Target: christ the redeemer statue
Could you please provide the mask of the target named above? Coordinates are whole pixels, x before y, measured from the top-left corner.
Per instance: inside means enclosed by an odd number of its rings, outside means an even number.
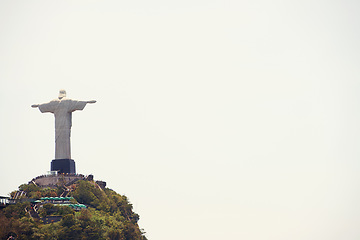
[[[89,101],[82,101],[74,100],[66,98],[66,90],[60,90],[58,99],[53,100],[47,103],[41,104],[35,104],[31,106],[34,108],[38,108],[43,113],[49,112],[54,114],[55,118],[55,160],[71,160],[70,140],[72,121],[72,112],[79,110],[83,110],[87,103],[95,103],[95,100]],[[51,170],[60,170],[58,169],[53,169],[53,162],[52,164]],[[74,170],[68,171],[75,172],[75,164],[74,166]]]

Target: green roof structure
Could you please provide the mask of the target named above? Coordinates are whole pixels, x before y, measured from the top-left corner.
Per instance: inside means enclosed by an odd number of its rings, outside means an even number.
[[[67,200],[68,201],[74,198],[72,197],[43,197],[41,198],[40,199],[40,200],[44,200],[57,201],[63,201]]]

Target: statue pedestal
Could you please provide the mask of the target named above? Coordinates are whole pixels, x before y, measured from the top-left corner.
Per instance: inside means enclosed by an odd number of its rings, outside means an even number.
[[[51,163],[51,171],[58,171],[58,173],[70,173],[75,174],[76,172],[75,165],[75,161],[71,159],[53,159]]]

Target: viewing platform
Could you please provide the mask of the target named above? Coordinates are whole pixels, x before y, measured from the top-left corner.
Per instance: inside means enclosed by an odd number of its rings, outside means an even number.
[[[69,185],[79,180],[84,180],[92,177],[92,175],[86,176],[81,174],[67,173],[62,173],[60,174],[56,172],[58,171],[51,171],[46,174],[47,175],[42,175],[32,179],[29,183],[33,183],[38,186],[43,187],[51,187],[56,186],[60,184]]]

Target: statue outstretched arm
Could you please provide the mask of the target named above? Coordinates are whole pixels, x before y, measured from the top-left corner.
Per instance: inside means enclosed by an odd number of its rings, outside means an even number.
[[[88,103],[92,103],[90,104],[95,103],[96,103],[96,100],[92,100],[85,102]]]
[[[50,103],[38,104],[34,104],[30,106],[33,108],[39,108],[40,112],[44,113],[45,112],[49,112],[54,113],[55,110],[57,105],[52,102],[48,102]]]

